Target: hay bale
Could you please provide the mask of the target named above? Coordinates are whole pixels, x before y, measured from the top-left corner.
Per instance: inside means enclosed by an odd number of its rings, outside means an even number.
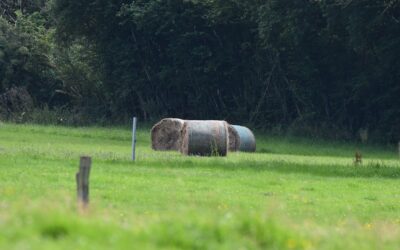
[[[239,144],[236,150],[240,151],[249,152],[255,152],[256,150],[256,142],[255,137],[252,131],[246,127],[237,125],[231,125],[233,129],[237,132],[239,139],[238,137]]]
[[[229,123],[228,127],[229,145],[228,150],[233,152],[238,150],[240,145],[240,138],[238,133],[235,128],[231,125]]]
[[[184,120],[173,118],[166,118],[163,119],[152,127],[151,132],[152,149],[157,150],[163,151],[168,150],[174,150],[179,151],[181,144],[181,135],[182,129],[184,125]]]
[[[182,130],[182,141],[180,150],[184,155],[217,156],[226,156],[228,148],[228,124],[224,121],[207,120],[203,121],[195,120],[186,121]]]

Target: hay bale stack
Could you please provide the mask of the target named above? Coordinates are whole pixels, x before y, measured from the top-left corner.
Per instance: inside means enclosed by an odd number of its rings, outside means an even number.
[[[203,121],[195,120],[186,120],[182,132],[182,141],[180,150],[183,154],[188,155],[213,156],[226,156],[228,149],[228,124],[224,121],[207,120]]]
[[[240,145],[240,140],[239,135],[235,128],[233,127],[234,126],[229,124],[228,127],[229,145],[228,150],[233,152],[238,150]]]
[[[172,118],[165,118],[153,126],[151,133],[152,149],[157,150],[163,151],[170,150],[174,150],[179,151],[181,144],[181,133],[184,126],[185,121],[180,119]]]
[[[238,146],[235,151],[254,152],[256,151],[256,142],[255,137],[252,131],[246,127],[237,125],[231,125],[233,129],[237,132],[238,137],[239,138],[235,139],[239,141]]]

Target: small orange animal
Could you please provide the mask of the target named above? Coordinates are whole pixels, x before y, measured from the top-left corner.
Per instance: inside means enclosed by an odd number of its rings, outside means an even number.
[[[362,155],[360,151],[356,150],[355,155],[354,165],[355,164],[361,164],[362,162]]]

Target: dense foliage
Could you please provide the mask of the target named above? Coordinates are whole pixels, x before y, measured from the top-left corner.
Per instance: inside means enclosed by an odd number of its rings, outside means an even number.
[[[19,17],[15,24],[11,24],[0,17],[0,91],[4,91],[9,88],[17,86],[23,86],[27,88],[31,94],[37,98],[41,102],[50,102],[56,88],[57,82],[54,73],[54,69],[49,55],[50,45],[47,40],[49,31],[44,28],[44,21],[40,15],[36,14],[26,17],[19,12]]]
[[[398,140],[400,136],[400,57],[400,2],[395,0],[370,0],[354,1],[332,0],[270,0],[266,1],[212,0],[203,1],[187,0],[87,0],[55,0],[46,5],[42,2],[38,11],[33,8],[21,15],[21,20],[30,20],[36,15],[46,19],[45,24],[37,21],[33,24],[50,31],[55,28],[55,37],[50,36],[50,53],[46,47],[38,52],[49,54],[54,67],[39,70],[37,78],[31,78],[32,86],[39,85],[30,91],[35,100],[42,104],[53,105],[37,93],[38,89],[45,88],[48,97],[58,93],[64,105],[100,117],[117,120],[136,114],[147,120],[168,116],[196,119],[226,119],[232,122],[250,123],[261,128],[281,128],[304,134],[324,135],[331,137],[351,137],[358,134],[360,129],[368,129],[372,137],[382,140]],[[20,43],[24,34],[39,38],[38,31],[33,34],[16,32],[18,38],[1,46],[1,50]],[[12,84],[27,84],[20,73],[14,73]],[[2,92],[10,81],[3,73],[0,77]],[[9,10],[4,17],[9,23],[20,22],[14,20]],[[3,20],[2,25],[18,30]],[[6,62],[0,72],[11,64]],[[33,39],[37,43],[44,39]],[[49,84],[49,80],[59,84]]]

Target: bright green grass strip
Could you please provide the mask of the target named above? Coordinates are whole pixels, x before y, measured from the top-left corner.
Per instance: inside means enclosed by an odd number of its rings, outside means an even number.
[[[394,148],[386,147],[353,145],[335,142],[331,143],[310,140],[257,136],[259,153],[233,153],[224,158],[185,157],[176,152],[155,152],[150,149],[148,129],[139,131],[137,153],[138,159],[134,164],[130,159],[131,134],[128,129],[50,127],[30,125],[1,124],[0,132],[0,249],[110,249],[132,249],[132,245],[142,249],[237,249],[396,249],[400,243],[400,195],[399,190],[400,165]],[[93,156],[93,169],[91,175],[91,207],[87,215],[80,215],[76,212],[74,175],[77,170],[78,161],[81,154]],[[362,150],[365,162],[360,166],[354,166],[352,157],[356,146]]]

